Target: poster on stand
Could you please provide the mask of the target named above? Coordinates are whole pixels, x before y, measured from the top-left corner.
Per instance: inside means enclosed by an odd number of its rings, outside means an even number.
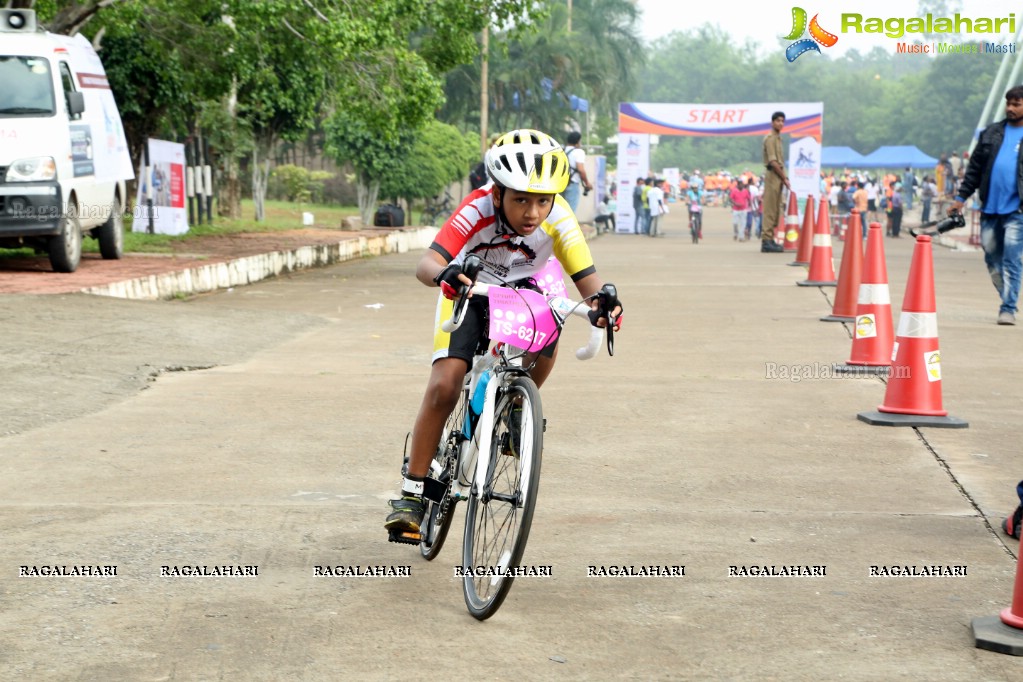
[[[645,134],[631,134],[619,133],[618,149],[616,233],[636,233],[636,216],[633,205],[633,193],[637,179],[648,175],[649,165],[650,135]]]
[[[138,209],[132,227],[133,232],[148,232],[151,216],[154,234],[178,235],[188,233],[188,227],[185,193],[185,152],[183,144],[151,138],[148,142],[150,164],[149,168],[140,167],[137,200]],[[149,202],[150,198],[152,203],[152,214],[150,215]]]

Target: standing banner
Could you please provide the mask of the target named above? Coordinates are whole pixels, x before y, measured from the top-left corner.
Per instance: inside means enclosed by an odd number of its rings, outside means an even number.
[[[801,201],[808,196],[820,197],[821,144],[810,136],[790,142],[788,157],[788,172],[791,188]]]
[[[616,233],[636,233],[636,217],[633,206],[633,193],[637,178],[648,176],[649,167],[650,136],[645,134],[620,134],[618,142],[618,190],[616,216]]]
[[[187,217],[185,194],[185,153],[183,144],[160,140],[150,139],[148,143],[150,164],[149,168],[142,167],[139,176],[137,202],[138,210],[132,226],[133,232],[146,232],[150,217],[146,202],[150,191],[152,195],[152,214],[154,233],[176,235],[187,233],[189,228]]]

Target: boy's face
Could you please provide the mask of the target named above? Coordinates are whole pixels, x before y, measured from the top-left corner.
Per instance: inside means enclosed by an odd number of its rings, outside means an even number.
[[[511,229],[521,236],[528,236],[534,233],[548,216],[553,208],[555,198],[554,194],[529,193],[507,188],[503,190],[495,188],[495,202],[499,208],[503,208],[505,216]]]
[[[775,131],[780,133],[785,125],[785,117],[777,117],[772,120],[772,126]]]

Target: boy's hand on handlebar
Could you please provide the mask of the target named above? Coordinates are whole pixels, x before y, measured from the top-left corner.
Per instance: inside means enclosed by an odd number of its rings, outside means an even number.
[[[623,317],[623,307],[617,295],[616,289],[613,284],[606,284],[590,302],[591,311],[589,317],[593,325],[605,329],[611,321],[613,331],[620,331]]]
[[[590,317],[594,325],[601,328],[607,327],[607,316],[599,299],[593,299],[590,303],[592,313]],[[613,331],[619,331],[621,327],[623,316],[623,308],[619,303],[609,315],[614,322]]]
[[[472,286],[472,280],[463,273],[460,265],[452,263],[447,266],[434,278],[434,282],[441,288],[443,294],[447,299],[452,300],[458,298],[461,289],[465,286]]]

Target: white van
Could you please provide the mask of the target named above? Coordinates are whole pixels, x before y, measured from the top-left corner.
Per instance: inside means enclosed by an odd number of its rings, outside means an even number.
[[[34,11],[0,9],[0,248],[32,247],[48,254],[54,271],[73,272],[79,265],[83,234],[97,238],[103,258],[114,259],[122,257],[125,184],[134,175],[120,117],[99,57],[84,36],[67,37],[38,31]]]

